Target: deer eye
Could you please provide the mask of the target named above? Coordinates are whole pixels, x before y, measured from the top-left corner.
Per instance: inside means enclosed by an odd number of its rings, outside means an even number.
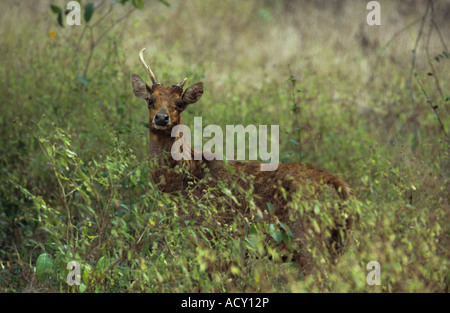
[[[149,107],[154,105],[154,101],[153,98],[149,98],[148,100],[147,98],[147,103]]]

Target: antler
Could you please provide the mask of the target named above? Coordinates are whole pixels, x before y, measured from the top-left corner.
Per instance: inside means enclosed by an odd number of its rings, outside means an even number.
[[[187,78],[183,78],[185,79],[177,85],[178,87],[183,88],[183,87],[185,84],[187,80]]]
[[[145,61],[143,55],[144,50],[145,52],[145,48],[144,48],[140,51],[139,56],[140,61],[150,77],[152,83],[158,85],[159,83],[156,78],[150,67],[149,67]]]

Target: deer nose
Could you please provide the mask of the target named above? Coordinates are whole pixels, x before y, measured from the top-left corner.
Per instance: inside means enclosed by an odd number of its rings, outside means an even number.
[[[167,126],[169,122],[169,115],[162,113],[157,113],[154,118],[154,121],[157,126]]]

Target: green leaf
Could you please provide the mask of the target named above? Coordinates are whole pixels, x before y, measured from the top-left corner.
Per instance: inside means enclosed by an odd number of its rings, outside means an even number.
[[[89,2],[85,7],[85,9],[84,18],[87,23],[91,20],[94,10],[94,4],[91,2]]]
[[[319,225],[315,219],[312,219],[311,223],[312,222],[313,229],[314,229],[316,233],[320,234],[321,233],[321,229],[320,229]]]
[[[168,1],[163,0],[159,0],[159,1],[169,8],[172,6],[167,2]]]
[[[275,240],[277,244],[280,244],[282,241],[283,236],[281,231],[279,231],[277,227],[273,224],[270,224],[269,227],[269,232],[271,237]]]
[[[270,203],[266,203],[270,213],[272,216],[275,212],[275,208],[274,205]]]
[[[60,13],[62,10],[62,9],[57,6],[53,5],[50,5],[51,11],[56,14]]]
[[[254,240],[249,238],[250,237],[245,237],[245,241],[249,244],[250,248],[255,249],[257,248],[257,244]]]
[[[81,289],[79,289],[82,294],[86,289],[88,287],[83,283],[81,283],[80,288]]]
[[[82,76],[78,76],[77,79],[82,85],[86,86],[90,81],[91,80],[86,77]]]
[[[293,139],[290,139],[289,142],[294,145],[297,146],[301,145],[299,143],[299,142]]]
[[[92,267],[90,265],[86,264],[83,269],[82,274],[82,278],[85,285],[88,285],[91,278]]]
[[[132,0],[132,4],[136,9],[140,9],[144,8],[144,4],[143,0]]]
[[[286,231],[287,230],[285,225],[281,222],[279,222],[280,227]]]
[[[39,278],[41,282],[45,280],[46,276],[52,272],[53,267],[53,263],[52,258],[46,253],[44,253],[40,255],[39,256],[36,263],[36,273]]]
[[[249,231],[249,235],[257,235],[258,232],[256,224],[252,224],[250,227]]]
[[[73,158],[77,156],[78,155],[74,152],[68,149],[66,149],[66,154],[69,158]]]
[[[292,240],[294,237],[294,235],[292,231],[290,229],[288,235]]]
[[[236,198],[232,193],[231,190],[225,187],[224,186],[221,190],[223,193],[224,194],[232,199],[234,203],[235,202],[238,205],[240,205]]]
[[[99,276],[103,274],[109,266],[110,262],[108,258],[104,256],[103,256],[98,260],[97,264],[96,269],[98,272],[98,274]]]
[[[282,232],[281,237],[282,235],[282,240],[286,245],[290,245],[291,241],[291,239],[286,233]]]
[[[280,244],[282,242],[283,236],[281,231],[272,231],[270,234],[272,238],[276,241],[277,244]]]
[[[320,212],[320,208],[318,204],[316,203],[313,210],[316,215],[318,215]]]
[[[295,87],[297,82],[296,79],[292,76],[290,76],[289,81],[290,81],[292,86]]]
[[[62,27],[65,25],[63,25],[62,16],[62,12],[61,10],[58,14],[57,19],[58,24]]]

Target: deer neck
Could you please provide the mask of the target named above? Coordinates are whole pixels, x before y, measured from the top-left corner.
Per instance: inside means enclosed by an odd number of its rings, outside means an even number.
[[[171,152],[173,144],[178,140],[186,140],[186,138],[181,138],[178,136],[173,138],[169,133],[152,130],[150,130],[150,160],[156,160],[157,164],[161,165],[165,165],[174,166],[179,163],[172,158]],[[188,143],[184,143],[185,147],[189,146],[190,147]]]
[[[170,136],[170,134],[161,133],[154,131],[150,131],[149,141],[150,143],[150,160],[154,161],[160,165],[167,165],[168,161],[172,160],[170,152],[171,152],[171,148],[176,139],[176,138]]]

